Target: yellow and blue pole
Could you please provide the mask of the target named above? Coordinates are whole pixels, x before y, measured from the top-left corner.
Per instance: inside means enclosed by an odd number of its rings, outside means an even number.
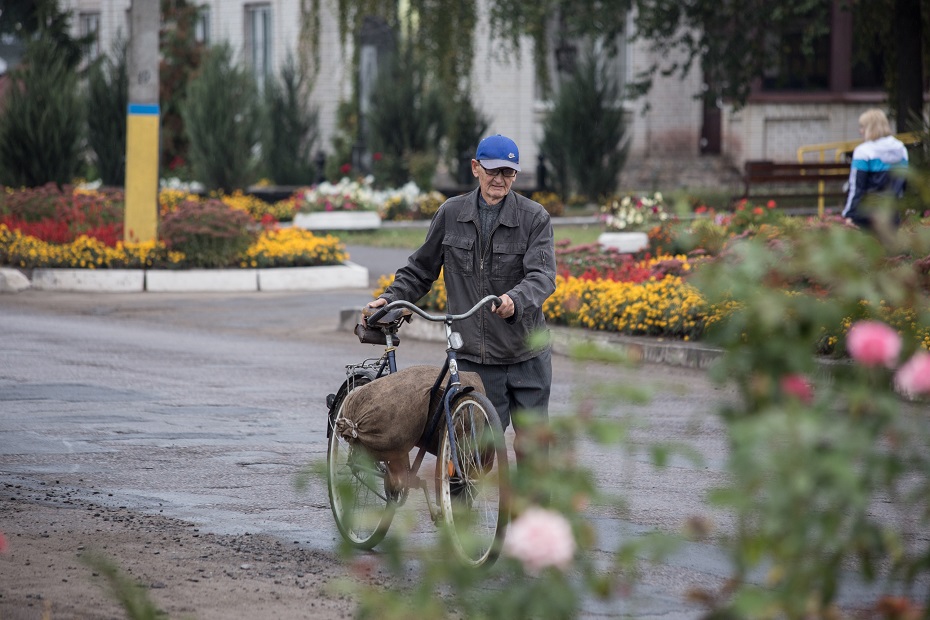
[[[128,243],[138,243],[153,240],[157,238],[159,162],[159,105],[130,103],[128,107],[125,194],[125,204],[124,241]]]
[[[131,34],[129,49],[129,103],[127,113],[127,128],[124,237],[125,243],[137,243],[157,240],[160,144],[159,137],[160,114],[159,107],[159,47],[160,3],[148,0],[134,0],[130,6]]]

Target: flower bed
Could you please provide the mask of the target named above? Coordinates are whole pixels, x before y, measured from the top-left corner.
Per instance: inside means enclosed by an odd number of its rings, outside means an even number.
[[[117,243],[112,248],[99,240],[84,236],[68,244],[48,243],[0,224],[0,263],[28,269],[39,268],[130,269],[181,269],[186,267],[184,253],[169,251],[162,243],[150,242],[138,244]],[[284,230],[267,230],[261,233],[256,242],[250,246],[238,263],[239,267],[290,267],[336,265],[348,259],[343,244],[336,238],[329,235],[321,237],[306,231],[288,229]]]
[[[123,244],[123,194],[113,190],[86,189],[67,186],[61,189],[51,185],[40,188],[15,190],[6,188],[0,196],[0,263],[25,268],[142,269],[177,269],[202,266],[184,253],[155,241],[139,244]],[[296,203],[291,199],[271,205],[240,192],[204,198],[181,189],[162,189],[159,194],[159,207],[162,223],[175,222],[181,210],[188,210],[190,218],[201,218],[186,227],[183,221],[174,226],[186,237],[196,234],[209,236],[223,220],[242,219],[241,213],[248,213],[241,225],[263,226],[253,242],[246,243],[239,257],[229,260],[228,267],[303,267],[339,264],[348,257],[339,239],[328,235],[318,236],[302,230],[278,230],[275,225],[276,218],[294,213]],[[198,214],[204,209],[210,212],[207,219]]]

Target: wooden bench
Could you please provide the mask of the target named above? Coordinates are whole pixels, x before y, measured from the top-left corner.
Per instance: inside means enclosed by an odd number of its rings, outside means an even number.
[[[742,195],[733,197],[733,204],[745,200],[763,204],[773,200],[780,206],[806,207],[841,206],[846,196],[844,185],[849,178],[850,164],[840,162],[821,162],[787,163],[764,160],[750,160],[745,162],[745,166],[743,178],[744,188]]]

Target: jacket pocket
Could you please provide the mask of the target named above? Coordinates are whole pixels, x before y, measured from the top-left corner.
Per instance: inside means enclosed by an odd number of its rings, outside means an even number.
[[[525,275],[523,265],[524,256],[527,250],[527,243],[516,243],[498,242],[493,244],[492,273],[492,278],[513,281],[521,281]]]
[[[474,271],[474,247],[475,239],[451,234],[446,234],[443,240],[444,252],[444,260],[443,267],[447,272],[465,275],[471,275]]]

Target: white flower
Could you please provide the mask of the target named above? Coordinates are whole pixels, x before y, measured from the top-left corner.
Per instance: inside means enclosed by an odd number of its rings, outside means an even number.
[[[508,530],[503,547],[503,553],[520,561],[527,573],[536,575],[549,566],[564,570],[568,568],[574,556],[576,545],[570,525],[566,518],[558,512],[536,507],[531,507],[513,521]]]

